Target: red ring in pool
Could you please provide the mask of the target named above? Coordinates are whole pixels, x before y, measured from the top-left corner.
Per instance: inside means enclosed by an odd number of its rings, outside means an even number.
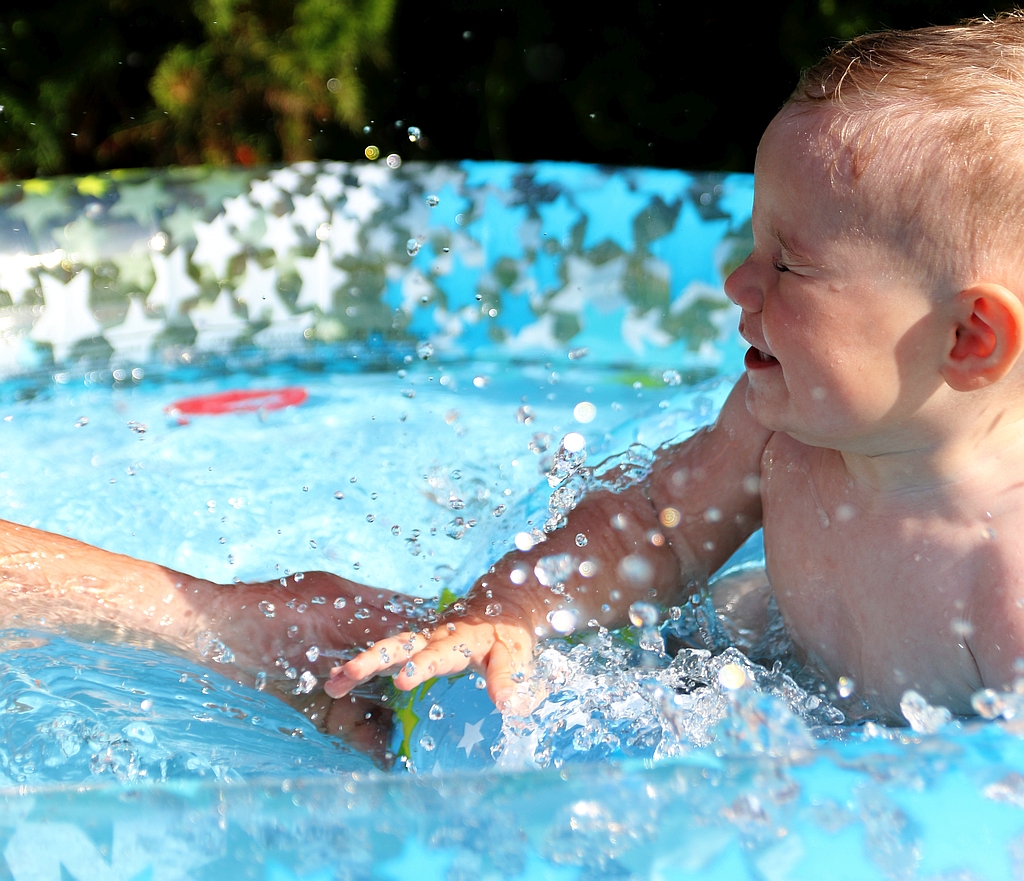
[[[186,415],[217,415],[235,413],[274,410],[302,404],[309,396],[303,387],[284,387],[275,389],[230,390],[223,392],[181,399],[167,406],[164,410],[173,416]]]

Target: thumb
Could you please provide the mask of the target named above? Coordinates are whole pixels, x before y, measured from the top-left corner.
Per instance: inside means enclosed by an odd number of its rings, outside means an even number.
[[[523,688],[529,659],[532,654],[532,643],[523,628],[495,625],[495,641],[488,655],[486,666],[486,678],[489,696],[499,709],[505,709]]]

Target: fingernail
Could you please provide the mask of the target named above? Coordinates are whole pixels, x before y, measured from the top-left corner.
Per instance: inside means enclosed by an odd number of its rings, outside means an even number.
[[[357,684],[356,680],[351,679],[343,673],[343,668],[335,668],[331,673],[331,678],[324,683],[324,691],[331,697],[336,699],[344,696],[350,692]]]

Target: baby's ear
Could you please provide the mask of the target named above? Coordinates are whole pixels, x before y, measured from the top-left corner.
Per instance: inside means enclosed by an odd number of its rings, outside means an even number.
[[[1008,288],[997,284],[981,283],[961,291],[955,299],[955,335],[944,361],[941,372],[946,383],[956,391],[969,391],[982,388],[1003,378],[1012,368],[1024,349],[1024,309],[1019,298]]]

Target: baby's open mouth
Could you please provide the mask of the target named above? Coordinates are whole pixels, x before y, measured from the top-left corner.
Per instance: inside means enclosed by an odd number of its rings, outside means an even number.
[[[752,369],[778,364],[777,358],[753,346],[748,349],[745,359],[745,367]]]

